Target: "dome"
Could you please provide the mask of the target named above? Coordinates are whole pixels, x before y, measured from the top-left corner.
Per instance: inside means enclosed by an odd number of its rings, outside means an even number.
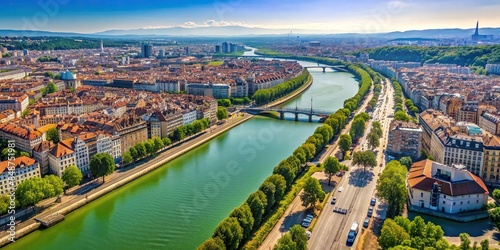
[[[68,70],[65,70],[67,71],[61,73],[61,79],[64,80],[75,80],[76,78],[76,77],[73,73]]]

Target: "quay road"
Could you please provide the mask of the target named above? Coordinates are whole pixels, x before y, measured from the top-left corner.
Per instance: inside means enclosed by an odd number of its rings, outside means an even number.
[[[337,186],[335,191],[325,205],[323,210],[315,226],[310,240],[308,245],[309,249],[346,249],[355,248],[359,240],[364,219],[367,217],[367,212],[371,198],[375,196],[375,189],[379,174],[383,168],[378,166],[365,172],[362,168],[349,166],[350,170],[340,182]],[[373,151],[377,153],[377,163],[385,166],[385,157],[383,153],[387,143],[387,137],[394,105],[393,96],[394,91],[389,81],[387,79],[375,110],[372,115],[373,119],[382,123],[383,135],[380,141],[380,146]],[[358,222],[360,229],[353,245],[347,245],[347,235],[351,226],[354,221]],[[381,203],[377,200],[372,218],[385,218],[385,212],[381,207]],[[366,136],[364,136],[355,150],[368,150]],[[348,213],[344,215],[333,212],[334,207],[348,209]],[[337,202],[333,206],[330,202],[332,197],[337,197]],[[369,132],[371,125],[370,120],[365,135]],[[350,165],[350,161],[345,161],[342,163]],[[342,192],[337,191],[339,187],[343,187]]]
[[[300,195],[301,191],[294,199],[285,212],[281,219],[279,220],[258,249],[265,250],[272,249],[279,239],[285,233],[295,224],[300,224],[300,221],[306,216],[303,212],[305,208],[301,205]],[[313,161],[322,162],[329,156],[334,156],[338,149],[338,140],[335,140],[333,144],[331,144],[320,153]],[[358,114],[365,111],[365,108],[373,96],[373,87],[372,87],[363,102],[359,109],[354,114]],[[348,133],[350,129],[352,124],[352,120],[351,120],[339,134]],[[313,234],[314,236],[316,229]],[[333,211],[333,206],[331,210]],[[327,210],[325,208],[323,211]]]

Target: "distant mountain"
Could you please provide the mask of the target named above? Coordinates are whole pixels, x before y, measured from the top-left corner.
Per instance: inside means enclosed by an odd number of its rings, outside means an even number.
[[[114,35],[112,36],[121,35],[119,36],[128,35],[146,35],[169,36],[234,36],[257,35],[282,34],[289,33],[291,30],[277,29],[251,28],[242,26],[211,26],[209,27],[195,27],[191,28],[183,27],[158,28],[154,29],[143,29],[121,30],[110,30],[97,33],[94,33],[94,35]]]
[[[253,28],[241,26],[212,26],[208,27],[195,27],[193,28],[181,27],[159,28],[151,29],[111,30],[89,34],[62,32],[58,32],[23,30],[0,30],[0,36],[49,36],[72,37],[80,36],[81,37],[130,37],[154,37],[158,36],[181,37],[217,37],[240,36],[267,36],[289,34],[291,30],[281,29]],[[330,36],[340,38],[364,38],[369,37],[386,39],[415,38],[427,38],[432,39],[460,37],[467,38],[474,34],[474,29],[437,29],[401,31],[394,32],[369,34],[355,33],[350,33],[334,34],[330,32],[322,31],[300,30],[293,29],[293,35],[303,35],[309,37],[317,36],[322,37]],[[500,28],[480,28],[479,33],[485,35],[493,35],[500,38]]]

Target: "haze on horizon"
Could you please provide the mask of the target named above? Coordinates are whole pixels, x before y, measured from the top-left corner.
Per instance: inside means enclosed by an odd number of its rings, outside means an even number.
[[[196,27],[227,26],[231,25],[273,29],[305,30],[309,33],[346,33],[350,32],[369,33],[426,29],[449,28],[473,28],[478,19],[481,27],[499,27],[498,13],[500,9],[500,1],[494,0],[469,1],[465,0],[365,0],[361,1],[343,0],[330,1],[326,0],[290,0],[286,1],[274,0],[195,0],[191,1],[175,0],[162,1],[158,0],[145,1],[141,0],[106,1],[96,0],[3,0],[0,10],[0,29],[37,30],[64,32],[92,33],[116,29],[162,28],[167,27]]]

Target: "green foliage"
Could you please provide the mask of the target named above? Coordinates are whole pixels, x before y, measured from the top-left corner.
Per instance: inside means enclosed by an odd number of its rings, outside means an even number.
[[[226,250],[226,248],[223,241],[218,237],[214,238],[211,238],[207,239],[204,243],[197,248],[197,250]]]
[[[129,151],[122,153],[122,163],[126,165],[132,163],[134,160],[132,156],[131,155],[130,151]]]
[[[22,207],[33,205],[44,199],[56,196],[62,193],[64,184],[62,180],[58,177],[53,175],[48,175],[43,178],[36,177],[23,181],[19,184],[16,190],[16,198],[19,202],[19,206]]]
[[[397,161],[390,161],[386,166],[382,172],[377,182],[377,196],[382,199],[388,202],[387,213],[387,218],[393,218],[402,213],[406,202],[407,197],[406,180],[407,168],[403,166]]]
[[[380,140],[379,136],[376,132],[372,131],[367,135],[368,143],[369,146],[372,150],[380,145]]]
[[[382,137],[383,133],[382,126],[380,122],[379,121],[375,121],[372,123],[372,127],[371,131],[375,132],[379,137],[379,138]]]
[[[162,138],[162,143],[163,141],[164,146],[168,146],[172,144],[170,138],[166,137],[164,138]]]
[[[481,250],[488,250],[489,248],[489,241],[488,239],[484,239],[484,240],[480,242],[481,248]]]
[[[48,37],[44,36],[42,37],[30,37],[30,43],[27,39],[23,39],[12,41],[11,44],[16,50],[21,50],[25,49],[34,50],[58,50],[81,49],[89,49],[93,48],[96,49],[100,47],[100,39],[94,38],[78,37],[76,40],[74,37],[70,38],[64,37]],[[119,47],[128,46],[131,44],[137,44],[137,41],[124,39],[107,39],[103,42],[105,47]]]
[[[406,157],[402,157],[399,161],[401,165],[406,166],[408,170],[410,169],[413,163],[411,157],[405,156]]]
[[[159,137],[154,137],[152,138],[153,142],[153,151],[156,153],[157,152],[164,147],[164,144],[161,138]]]
[[[470,235],[466,233],[460,233],[459,236],[461,242],[460,246],[459,246],[461,250],[466,250],[470,249],[470,245],[471,243],[470,238],[469,240]]]
[[[403,217],[398,216],[393,219],[386,219],[383,225],[380,236],[377,240],[383,249],[437,249],[442,250],[449,249],[449,243],[443,238],[444,232],[441,227],[430,222],[426,224],[420,216],[415,217],[413,221]]]
[[[293,79],[289,80],[267,89],[260,89],[256,91],[252,97],[255,101],[257,105],[262,105],[268,103],[286,95],[292,92],[300,87],[306,83],[310,79],[310,75],[308,71],[304,70],[301,75]]]
[[[292,239],[291,235],[287,233],[288,234],[286,234],[278,240],[277,244],[274,246],[273,250],[294,250],[298,249],[297,246],[297,245]]]
[[[264,181],[264,183],[269,182],[273,184],[275,188],[275,195],[274,199],[275,203],[277,203],[282,200],[283,197],[287,188],[286,186],[286,182],[285,178],[281,175],[277,174],[274,174],[270,176]]]
[[[133,147],[136,149],[137,153],[137,159],[139,159],[147,156],[147,150],[144,144],[145,143],[140,142],[138,143]]]
[[[47,140],[51,141],[55,144],[59,143],[60,140],[59,135],[59,130],[58,132],[57,128],[51,128],[47,131],[46,136]]]
[[[228,118],[228,112],[226,108],[224,107],[218,107],[217,112],[217,118],[218,120],[222,120]]]
[[[36,60],[39,62],[56,62],[58,61],[57,57],[43,56],[40,57]]]
[[[186,138],[187,137],[201,132],[209,127],[209,123],[208,119],[204,118],[203,118],[186,125],[182,125],[176,128],[175,128],[170,136],[170,139],[169,146],[171,141],[180,141]]]
[[[394,120],[399,121],[403,121],[407,122],[411,119],[410,118],[404,111],[397,111],[394,115]]]
[[[295,225],[291,227],[290,230],[289,234],[290,234],[293,241],[294,242],[296,243],[296,248],[294,249],[301,250],[307,250],[307,246],[308,238],[306,234],[305,229],[299,225]]]
[[[352,165],[358,165],[362,166],[365,171],[367,167],[375,167],[377,164],[377,162],[375,154],[374,155],[373,151],[357,151],[359,152],[354,152],[353,157]]]
[[[54,82],[49,82],[42,90],[42,96],[44,97],[48,94],[54,93],[57,92],[57,88]]]
[[[329,157],[326,158],[324,162],[324,172],[329,175],[328,181],[328,185],[330,185],[331,177],[340,170],[340,164],[337,158],[329,156]]]
[[[94,177],[103,177],[103,183],[105,180],[105,176],[109,175],[113,173],[115,169],[115,164],[112,156],[107,153],[99,153],[95,155],[94,155],[90,161],[89,166],[90,164],[90,171]]]
[[[1,195],[0,198],[0,215],[6,214],[8,212],[10,204],[10,197],[7,195]]]
[[[408,61],[426,63],[437,63],[446,64],[444,63],[456,64],[462,66],[479,66],[484,67],[488,63],[500,63],[500,45],[482,45],[480,46],[387,46],[366,50],[370,54],[370,58],[377,60]]]
[[[493,197],[496,199],[500,200],[500,189],[494,189],[494,191],[492,193]]]
[[[261,191],[265,194],[267,200],[266,213],[270,211],[271,209],[275,204],[276,200],[275,201],[275,196],[276,188],[274,184],[270,182],[263,182],[259,189]]]
[[[139,153],[134,145],[133,147],[131,147],[128,151],[130,155],[133,159],[135,161],[139,159]],[[124,157],[123,158],[124,160]]]
[[[246,202],[249,206],[252,213],[252,217],[254,218],[254,227],[260,225],[262,219],[267,205],[267,201],[266,196],[262,191],[258,190],[258,191],[251,194],[248,198]]]
[[[489,211],[489,216],[490,220],[494,223],[497,228],[500,228],[500,206]]]
[[[224,243],[226,249],[237,249],[243,237],[243,230],[239,223],[237,219],[233,217],[229,217],[222,221],[216,228],[213,235],[213,238],[220,238]]]
[[[338,144],[344,155],[348,150],[349,150],[352,144],[352,140],[350,135],[348,134],[343,134],[340,136],[339,143],[340,144]]]
[[[233,217],[237,219],[239,223],[243,230],[243,238],[245,239],[250,237],[254,224],[254,219],[250,208],[248,204],[244,203],[239,207],[233,210],[229,216],[229,217]]]
[[[76,166],[72,165],[72,166],[67,167],[63,173],[62,178],[62,179],[66,184],[69,188],[79,185],[81,181],[83,178],[83,176],[80,170]]]
[[[144,143],[144,145],[146,149],[147,154],[150,155],[154,153],[155,152],[154,149],[154,141],[152,144],[151,140],[146,140]]]
[[[231,101],[229,100],[231,99],[218,99],[217,102],[218,102],[218,106],[221,107],[231,107],[232,105]]]
[[[312,205],[313,206],[315,205],[317,201],[323,200],[325,196],[325,192],[322,189],[321,185],[317,179],[312,177],[311,177],[306,180],[304,187],[304,190],[300,196],[302,203],[303,206],[308,207]]]

